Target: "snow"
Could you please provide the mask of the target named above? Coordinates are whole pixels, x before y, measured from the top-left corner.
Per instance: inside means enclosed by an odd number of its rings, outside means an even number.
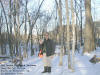
[[[99,58],[100,54],[100,48],[98,47],[95,51],[89,54],[82,55],[81,50],[83,49],[80,49],[80,53],[76,52],[75,55],[75,70],[73,73],[72,71],[68,69],[67,64],[68,66],[67,61],[67,55],[64,55],[63,58],[63,66],[59,66],[59,56],[57,55],[54,56],[52,60],[52,72],[50,73],[51,74],[47,73],[42,74],[41,72],[43,71],[43,65],[42,58],[40,58],[36,55],[33,56],[28,58],[29,59],[24,59],[23,64],[23,65],[25,65],[20,68],[24,68],[20,71],[21,73],[22,74],[18,73],[16,75],[100,75],[100,63],[93,64],[88,61],[94,56],[92,55],[95,55],[96,54]],[[1,75],[5,75],[7,74],[3,74]],[[16,74],[12,74],[10,75],[14,75]]]

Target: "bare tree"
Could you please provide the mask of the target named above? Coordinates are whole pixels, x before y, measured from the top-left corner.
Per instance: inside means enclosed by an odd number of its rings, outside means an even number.
[[[24,58],[27,58],[28,57],[28,54],[27,54],[27,39],[26,38],[27,38],[27,27],[26,27],[27,26],[28,10],[27,9],[28,0],[25,0],[26,4],[25,4],[25,21],[24,22],[25,22],[24,30],[25,30],[24,38],[26,39],[24,40],[24,48],[23,48],[24,53],[23,53]],[[30,22],[30,21],[29,22]],[[30,24],[30,23],[29,24]]]
[[[5,11],[4,6],[2,2],[2,0],[0,0],[0,1],[2,8],[4,15],[6,21],[7,29],[8,34],[9,32],[8,23],[7,16]]]
[[[68,0],[65,0],[66,4],[66,10],[67,22],[67,27],[66,25],[67,33],[66,35],[68,36],[66,36],[67,40],[67,47],[66,45],[68,52],[68,69],[71,69],[71,63],[70,50],[70,29],[69,24],[70,26],[69,21],[69,13],[68,4]]]
[[[9,21],[10,29],[10,33],[9,34],[11,35],[8,35],[9,41],[10,53],[10,54],[13,58],[13,44],[12,31],[12,24],[11,19],[12,21],[12,15],[11,17],[12,13],[12,0],[9,0]]]
[[[1,39],[2,41],[1,36],[1,31],[3,23],[3,20],[2,11],[1,9],[0,20],[0,55],[2,55],[2,48],[1,50],[2,46],[1,47],[2,44]]]
[[[72,30],[73,34],[72,32],[73,36],[72,41],[73,39],[72,44],[72,71],[74,71],[74,63],[75,65],[74,59],[75,55],[74,57],[75,53],[75,47],[76,41],[75,28],[76,26],[75,21],[75,17],[73,4],[73,0],[71,0],[71,8],[72,20]]]
[[[10,41],[9,41],[9,24],[8,24],[7,14],[4,7],[4,5],[3,5],[2,0],[0,0],[0,2],[4,16],[4,18],[2,17],[3,18],[3,21],[5,19],[5,22],[7,27],[7,34],[4,34],[4,35],[8,35],[5,38],[2,39],[5,39],[5,40],[8,39],[7,41],[8,41],[9,45],[10,45]],[[3,41],[4,45],[2,44],[1,48],[2,48],[2,46],[5,46],[5,47],[2,49],[6,55],[6,43]],[[4,48],[5,48],[5,49]],[[3,49],[4,49],[4,50]]]
[[[81,4],[80,9],[81,23],[81,34],[80,32],[81,36],[81,40],[80,43],[81,41],[81,45],[82,47],[83,40],[82,31],[83,33],[82,28],[82,24],[83,26],[82,22],[83,24],[82,17],[82,13],[83,15],[82,10],[82,0],[80,0],[80,6]]]
[[[91,0],[85,0],[85,13],[86,17],[85,30],[85,35],[84,44],[84,48],[83,53],[88,52],[88,53],[94,50],[95,50],[95,46],[94,33],[94,25],[91,13]]]
[[[59,65],[62,66],[63,65],[63,61],[62,63],[63,59],[63,48],[64,50],[63,41],[63,32],[62,19],[62,5],[61,0],[59,0],[59,5],[58,2],[56,0],[55,1],[57,5],[58,14],[59,18],[60,29],[60,33],[59,33],[61,40],[61,44],[60,57]]]

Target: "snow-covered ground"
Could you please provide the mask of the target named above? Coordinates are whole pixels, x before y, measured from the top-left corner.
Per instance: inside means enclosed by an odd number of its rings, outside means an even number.
[[[95,55],[100,56],[100,48],[96,48],[98,49],[90,54],[88,54],[82,55],[81,52],[79,53],[76,52],[75,55],[75,72],[70,72],[72,71],[68,70],[67,65],[68,65],[67,62],[67,55],[64,55],[63,58],[63,66],[59,66],[59,56],[55,55],[52,60],[52,72],[49,74],[50,73],[46,73],[42,74],[41,72],[43,71],[43,65],[42,58],[40,58],[36,55],[33,56],[27,59],[24,59],[23,64],[24,65],[20,68],[19,66],[18,68],[14,67],[13,70],[14,68],[17,73],[13,74],[7,74],[7,73],[5,74],[3,73],[0,75],[100,75],[100,63],[93,64],[88,61],[94,56],[92,55],[97,54]]]

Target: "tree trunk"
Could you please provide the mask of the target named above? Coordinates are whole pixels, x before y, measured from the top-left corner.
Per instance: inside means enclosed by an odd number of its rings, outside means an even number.
[[[16,43],[17,47],[16,47],[18,50],[18,55],[20,56],[18,56],[20,59],[20,64],[22,64],[22,58],[21,60],[22,56],[21,53],[20,40],[20,19],[19,18],[20,6],[19,0],[16,0],[16,17],[17,29],[17,34],[16,35],[17,39],[16,37],[17,42],[16,40],[17,44]]]
[[[59,5],[58,10],[59,20],[60,24],[59,22],[60,26],[60,34],[59,32],[60,36],[61,40],[60,38],[61,44],[60,57],[59,65],[62,66],[63,64],[63,48],[64,50],[63,43],[63,32],[62,19],[62,7],[61,0],[59,0]]]
[[[32,35],[32,31],[31,33],[31,56],[34,55],[33,43]]]
[[[84,48],[83,53],[87,53],[88,52],[89,53],[94,50],[95,50],[95,46],[94,33],[94,26],[91,13],[91,0],[85,0],[85,12],[86,18],[85,31],[85,35],[84,44]]]
[[[75,51],[76,38],[75,33],[75,26],[76,28],[75,24],[76,26],[75,21],[74,9],[73,4],[73,0],[71,0],[71,6],[72,18],[72,28],[73,36],[72,40],[73,38],[72,49],[72,71],[74,71],[74,65],[75,63],[74,64]]]
[[[83,26],[82,21],[82,13],[83,15],[82,10],[82,0],[80,0],[80,4],[81,4],[80,8],[80,12],[81,20],[81,28],[80,26],[81,31],[80,35],[81,35],[80,41],[81,43],[81,47],[83,44],[83,38],[82,33],[83,35],[82,31],[83,33],[82,28],[82,24]]]
[[[12,45],[13,47],[12,41],[13,37],[12,36],[12,25],[11,21],[12,19],[11,15],[12,9],[11,8],[12,4],[11,6],[11,0],[9,0],[9,8],[10,8],[9,12],[10,10],[9,17],[10,29],[10,34],[8,34],[9,45],[10,51],[10,56],[13,57],[13,52]]]
[[[27,20],[27,2],[29,1],[26,0],[25,13],[25,25],[24,30],[25,28],[25,35],[24,33],[25,38],[24,36],[25,40],[24,44],[25,42],[24,49],[24,53],[23,54],[24,58],[27,58],[28,57],[27,54],[28,56],[27,51],[27,40],[26,42],[27,34],[27,27],[26,29],[27,24],[26,26]]]
[[[28,58],[27,49],[27,44],[25,40],[23,49],[24,53],[23,51],[23,56],[24,58]]]
[[[65,44],[67,44],[66,48],[67,46],[68,54],[68,69],[71,69],[71,63],[70,50],[70,33],[69,20],[69,13],[68,4],[68,0],[64,0],[66,1],[66,10],[67,22],[67,26],[65,27],[67,27],[66,31],[67,29],[67,34],[66,39],[67,37],[67,43]]]

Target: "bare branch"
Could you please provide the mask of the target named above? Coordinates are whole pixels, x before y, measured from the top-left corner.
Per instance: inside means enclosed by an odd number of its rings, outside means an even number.
[[[32,30],[39,16],[40,9],[44,1],[45,0],[43,0],[40,5],[36,14],[36,17],[34,21],[32,21],[32,26],[31,24],[30,29],[27,42],[28,43],[30,36],[32,32]]]
[[[4,15],[6,22],[7,27],[7,31],[9,34],[8,25],[7,18],[5,10],[1,0],[0,1],[1,5],[4,13]]]

